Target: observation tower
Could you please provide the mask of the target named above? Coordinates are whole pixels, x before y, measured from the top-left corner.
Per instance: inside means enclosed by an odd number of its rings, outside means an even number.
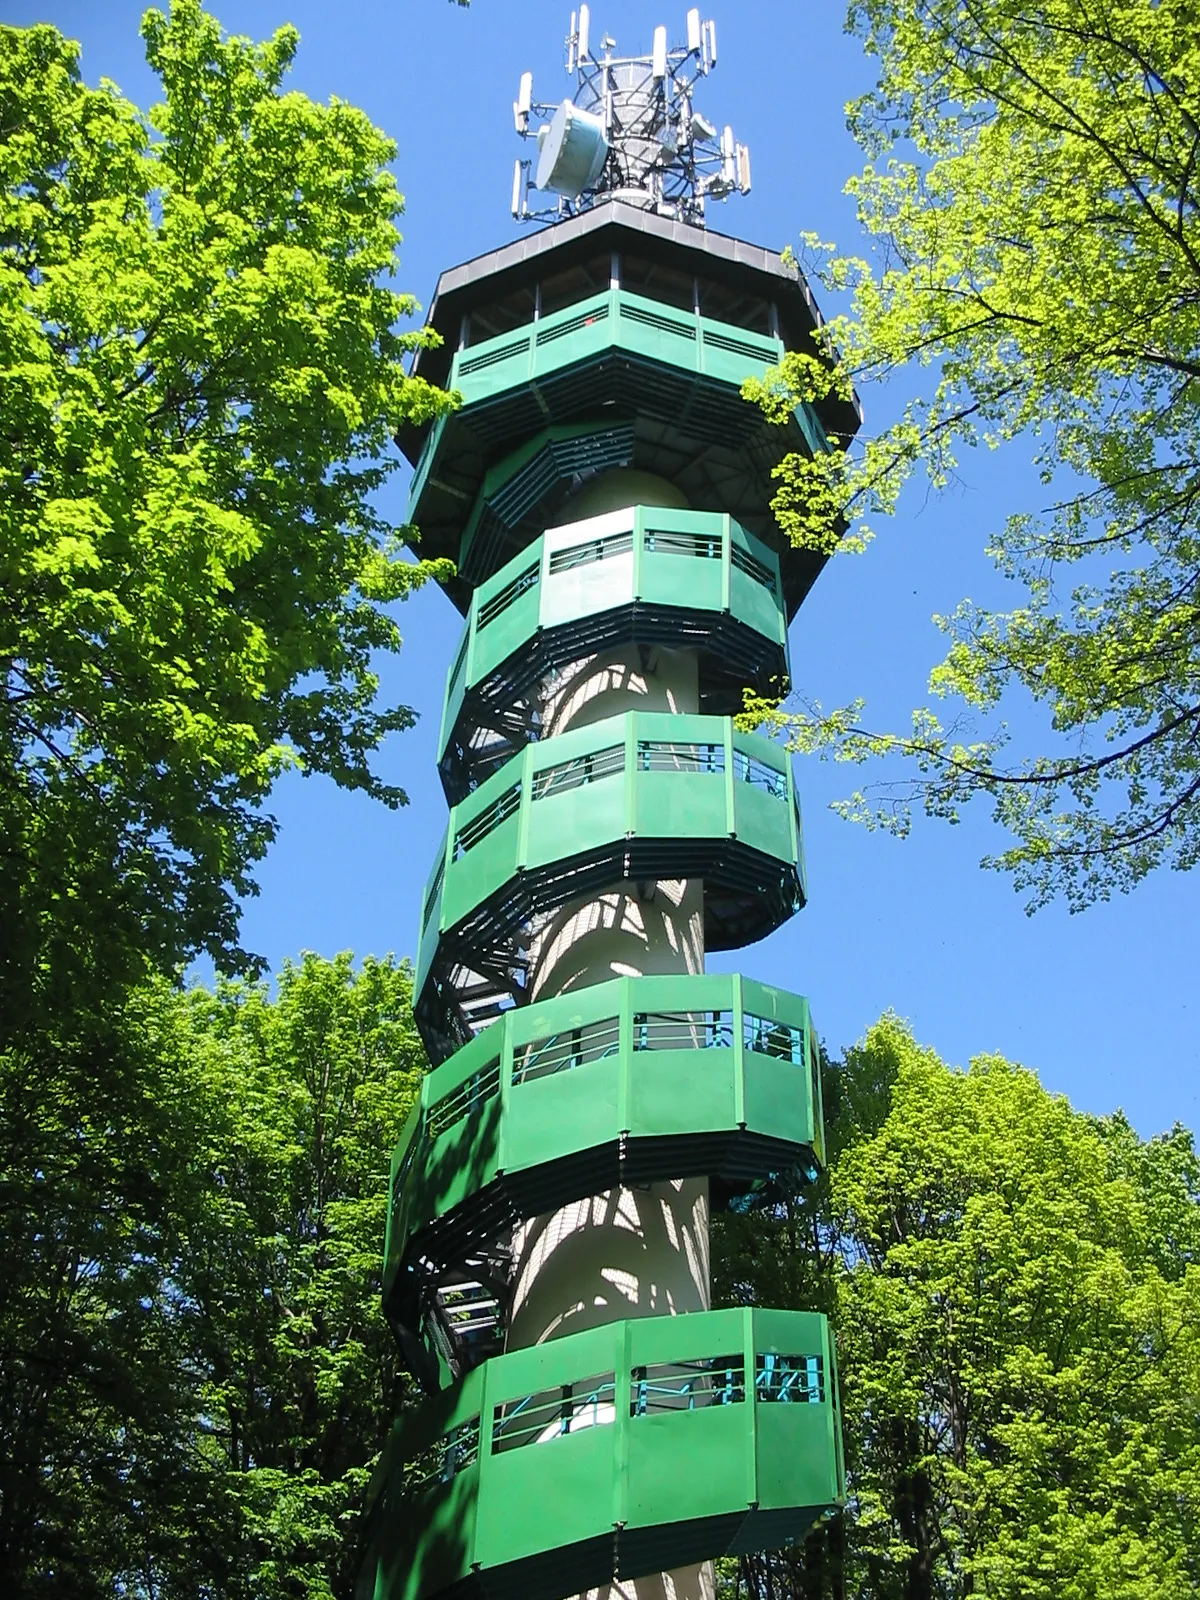
[[[409,512],[425,554],[457,563],[445,592],[466,619],[446,685],[438,764],[451,815],[424,894],[414,1010],[433,1063],[394,1157],[383,1291],[388,1319],[425,1397],[395,1427],[374,1484],[360,1600],[556,1600],[576,1594],[697,1600],[712,1593],[714,1557],[787,1545],[840,1505],[843,1483],[835,1358],[825,1318],[813,1312],[710,1307],[709,1220],[714,1210],[770,1203],[781,1177],[814,1177],[824,1157],[818,1049],[805,998],[740,976],[706,974],[705,953],[751,945],[802,909],[805,897],[800,818],[788,759],[774,742],[734,729],[744,690],[782,691],[789,679],[787,629],[824,559],[785,543],[770,512],[771,469],[784,452],[839,449],[859,425],[856,403],[833,401],[772,426],[738,391],[792,348],[823,352],[820,314],[799,271],[776,254],[706,229],[711,202],[750,187],[749,154],[695,104],[716,57],[716,28],[691,11],[678,46],[658,27],[649,56],[621,57],[609,36],[594,42],[584,6],[566,41],[572,97],[541,105],[524,75],[513,115],[532,152],[514,171],[513,215],[550,225],[441,275],[429,316],[444,345],[419,353],[417,371],[461,395],[460,408],[399,440],[415,468]]]

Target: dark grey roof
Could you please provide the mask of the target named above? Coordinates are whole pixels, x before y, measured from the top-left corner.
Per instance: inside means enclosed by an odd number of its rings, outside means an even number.
[[[447,381],[463,315],[537,277],[539,266],[552,260],[556,269],[594,256],[597,247],[616,250],[636,244],[640,254],[679,266],[681,252],[693,257],[692,270],[741,290],[754,292],[777,304],[784,340],[792,349],[808,344],[824,320],[800,268],[766,248],[613,200],[595,206],[579,215],[531,233],[441,273],[427,319],[442,336],[442,347],[417,353],[415,370],[439,385]],[[862,417],[857,398],[842,426],[852,434]]]
[[[652,252],[656,241],[702,254],[710,271],[719,263],[733,269],[748,269],[770,275],[776,292],[785,292],[800,287],[807,297],[807,286],[798,268],[784,262],[780,254],[744,241],[614,200],[592,207],[577,216],[525,235],[504,246],[446,271],[440,276],[431,311],[432,318],[440,301],[458,293],[486,277],[494,279],[511,271],[517,272],[551,252],[560,254],[580,240],[593,249],[597,234],[612,226],[641,236],[640,242]]]

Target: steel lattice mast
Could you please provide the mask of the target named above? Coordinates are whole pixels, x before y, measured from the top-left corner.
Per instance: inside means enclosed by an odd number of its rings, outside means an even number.
[[[566,41],[576,97],[553,107],[535,104],[528,74],[513,108],[518,132],[538,141],[536,163],[517,162],[514,213],[558,220],[543,231],[443,274],[430,314],[444,347],[420,353],[419,372],[460,392],[462,407],[399,441],[416,467],[409,506],[426,554],[457,562],[446,592],[467,618],[447,685],[438,763],[451,818],[424,896],[414,1010],[434,1064],[394,1158],[384,1288],[386,1313],[426,1399],[397,1425],[374,1484],[361,1600],[480,1595],[547,1600],[577,1593],[698,1598],[712,1593],[712,1557],[788,1544],[840,1504],[843,1486],[835,1359],[825,1318],[810,1312],[710,1308],[708,1225],[712,1210],[770,1202],[781,1178],[814,1177],[824,1156],[817,1045],[805,999],[743,977],[705,974],[705,952],[753,943],[804,905],[800,819],[787,758],[771,741],[734,730],[744,688],[781,691],[788,679],[787,628],[824,559],[783,545],[769,508],[772,467],[784,450],[839,449],[859,425],[856,403],[799,408],[783,428],[769,425],[738,391],[790,348],[824,352],[820,315],[800,274],[778,255],[704,230],[704,201],[749,187],[749,156],[694,108],[695,85],[716,61],[715,27],[688,13],[686,43],[671,50],[660,28],[647,58],[591,52],[586,6]]]

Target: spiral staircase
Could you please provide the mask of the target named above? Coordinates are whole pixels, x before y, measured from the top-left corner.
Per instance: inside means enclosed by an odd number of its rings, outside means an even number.
[[[822,350],[819,315],[800,274],[779,256],[612,201],[444,275],[431,313],[445,346],[421,354],[419,371],[462,395],[458,409],[400,440],[415,464],[410,517],[422,530],[422,553],[456,561],[447,592],[466,617],[447,682],[438,761],[451,816],[424,893],[415,994],[416,1020],[434,1063],[394,1156],[384,1284],[385,1312],[425,1397],[397,1423],[373,1485],[362,1600],[711,1593],[711,1558],[793,1542],[843,1500],[836,1359],[825,1318],[812,1312],[710,1308],[707,1222],[715,1210],[770,1204],[781,1183],[814,1178],[824,1158],[818,1046],[805,999],[745,977],[706,973],[704,954],[752,944],[798,912],[805,900],[801,822],[788,761],[776,743],[734,728],[744,689],[783,690],[788,680],[787,627],[821,567],[820,557],[782,546],[770,513],[771,468],[784,452],[835,449],[859,422],[853,403],[802,408],[772,426],[738,392],[790,348]]]

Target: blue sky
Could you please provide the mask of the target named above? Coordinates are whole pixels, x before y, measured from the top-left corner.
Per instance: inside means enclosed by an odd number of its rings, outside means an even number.
[[[806,760],[796,772],[804,803],[810,906],[764,943],[713,963],[806,993],[831,1050],[850,1044],[888,1007],[910,1019],[918,1036],[955,1063],[994,1050],[1037,1070],[1048,1087],[1099,1114],[1121,1105],[1144,1135],[1197,1118],[1196,882],[1162,871],[1137,891],[1073,917],[1057,905],[1028,918],[1007,877],[979,869],[979,858],[1004,844],[982,804],[955,827],[919,820],[906,842],[867,833],[834,817],[828,801],[854,787],[854,773]],[[533,69],[536,96],[553,101],[567,92],[560,47],[571,8],[567,0],[476,0],[468,10],[441,0],[210,0],[227,30],[261,37],[290,21],[302,38],[290,85],[323,100],[334,94],[362,106],[399,144],[398,179],[408,201],[398,284],[428,304],[439,271],[514,237],[508,202],[515,154],[510,106],[521,70]],[[436,590],[403,605],[404,653],[385,667],[384,693],[419,710],[418,728],[392,739],[379,766],[409,791],[411,806],[396,814],[317,779],[288,778],[274,797],[282,834],[260,871],[261,895],[246,907],[244,939],[274,965],[300,951],[413,952],[420,893],[447,815],[433,765],[444,676],[459,635],[457,613]],[[1005,512],[1038,505],[1024,451],[965,459],[958,487],[935,498],[914,487],[866,555],[833,560],[800,613],[792,637],[794,680],[829,705],[865,694],[874,726],[907,721],[943,643],[930,618],[963,598],[1004,603],[1005,591],[982,551]],[[841,30],[841,0],[745,0],[717,11],[720,64],[705,86],[701,108],[752,148],[754,193],[713,209],[713,227],[777,249],[810,229],[848,250],[860,248],[852,205],[841,192],[858,159],[841,108],[871,81],[869,64]],[[49,21],[82,43],[86,80],[108,77],[143,105],[155,92],[138,40],[139,0],[0,0],[4,22]],[[613,33],[622,49],[648,49],[655,22],[681,35],[684,14],[623,0],[597,0],[592,27]],[[386,492],[389,514],[403,520],[407,469]],[[884,417],[904,389],[863,397],[869,416]],[[1020,709],[1022,732],[1037,725]]]

